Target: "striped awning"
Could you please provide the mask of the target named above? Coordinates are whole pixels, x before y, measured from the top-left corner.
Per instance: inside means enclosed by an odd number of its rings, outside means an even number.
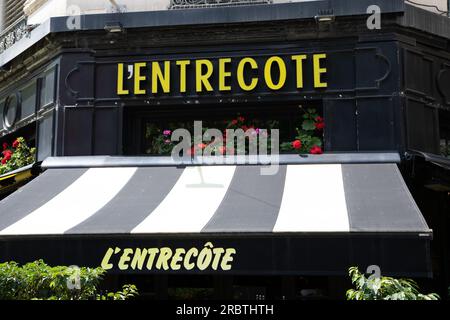
[[[396,164],[312,164],[308,165],[281,165],[275,175],[261,175],[261,166],[242,165],[171,167],[125,167],[49,169],[30,183],[0,202],[0,242],[4,259],[23,260],[22,253],[32,254],[28,259],[37,258],[37,252],[59,262],[54,252],[62,252],[66,263],[80,263],[78,259],[70,260],[71,256],[91,257],[85,263],[100,263],[103,257],[96,254],[112,246],[129,241],[136,247],[148,241],[175,241],[183,247],[183,241],[231,241],[234,247],[239,247],[239,242],[245,243],[246,256],[264,249],[283,251],[269,255],[269,259],[288,259],[279,266],[269,261],[261,273],[275,272],[332,274],[338,272],[334,256],[346,257],[339,267],[344,274],[352,262],[364,261],[370,264],[386,265],[393,273],[429,274],[428,245],[431,233],[404,182]],[[314,247],[322,253],[331,252],[329,268],[321,256],[319,265],[314,264]],[[306,255],[308,270],[291,264],[292,255]],[[239,259],[235,257],[236,270],[242,273],[259,271],[249,261],[244,263],[245,267],[239,268]],[[54,253],[49,254],[43,249],[30,249],[35,241],[44,241]],[[404,269],[385,256],[390,254],[397,261],[405,257],[405,261],[400,263]],[[303,242],[298,249],[306,252],[292,251],[295,246],[293,238]],[[97,240],[95,251],[82,241]],[[28,250],[21,249],[20,244],[28,240]],[[58,241],[65,242],[64,249],[57,248]],[[268,240],[272,244],[262,245]]]

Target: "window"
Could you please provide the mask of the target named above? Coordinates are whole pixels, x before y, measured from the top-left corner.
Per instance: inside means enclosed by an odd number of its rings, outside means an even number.
[[[217,129],[222,133],[223,147],[219,147],[214,151],[214,155],[227,154],[235,154],[238,145],[236,139],[234,146],[230,148],[227,144],[227,129],[235,130],[241,129],[248,134],[246,144],[246,150],[248,154],[250,146],[248,141],[250,134],[266,135],[268,141],[267,152],[271,154],[270,137],[273,128],[279,130],[280,153],[309,153],[314,146],[322,148],[324,127],[322,116],[322,107],[320,102],[310,102],[304,105],[283,102],[285,103],[255,104],[194,105],[186,106],[167,106],[154,109],[150,107],[132,107],[126,108],[124,130],[124,154],[129,155],[170,155],[175,143],[171,143],[171,133],[178,128],[188,129],[192,138],[194,134],[194,121],[202,121],[201,126],[204,139],[201,148],[205,148],[210,142],[206,135],[206,129]],[[301,140],[300,147],[296,144],[292,143],[297,140]]]
[[[5,0],[4,3],[4,18],[3,29],[6,29],[15,23],[21,18],[25,15],[23,11],[25,0]]]

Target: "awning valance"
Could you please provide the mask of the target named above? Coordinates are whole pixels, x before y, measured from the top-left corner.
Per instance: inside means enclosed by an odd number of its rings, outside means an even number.
[[[173,167],[129,167],[50,169],[0,203],[0,232],[1,260],[29,260],[43,258],[56,263],[97,265],[104,264],[119,272],[125,271],[117,267],[125,248],[129,248],[130,262],[137,250],[148,253],[151,247],[162,254],[162,248],[170,248],[171,255],[187,253],[193,247],[201,251],[208,242],[216,248],[231,248],[235,251],[232,269],[225,272],[240,274],[284,274],[344,274],[349,266],[360,264],[377,264],[387,272],[414,275],[429,275],[429,243],[431,232],[410,194],[395,164],[311,164],[307,165],[281,165],[275,175],[261,175],[261,166],[245,165]],[[125,270],[136,272],[144,271],[195,272],[196,268],[165,269],[162,262],[159,269],[142,266]],[[217,272],[221,271],[207,268],[202,272]]]

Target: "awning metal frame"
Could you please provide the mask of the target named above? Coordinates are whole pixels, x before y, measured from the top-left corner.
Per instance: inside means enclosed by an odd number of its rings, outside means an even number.
[[[375,163],[400,163],[401,159],[399,154],[395,152],[388,152],[384,153],[328,153],[320,155],[308,155],[286,154],[271,156],[241,156],[197,157],[193,158],[189,157],[185,157],[178,161],[170,157],[148,156],[135,157],[133,156],[84,156],[62,157],[50,157],[44,160],[41,166],[44,169],[71,168],[91,168],[114,167],[156,167],[171,166],[178,167],[208,165],[216,165],[220,163],[223,165],[268,165],[277,163],[281,165],[300,164],[352,164]]]

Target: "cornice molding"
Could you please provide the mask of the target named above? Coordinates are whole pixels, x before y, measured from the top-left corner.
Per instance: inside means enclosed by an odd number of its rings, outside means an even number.
[[[24,12],[26,16],[30,16],[31,15],[49,1],[50,0],[27,0],[24,5]]]

